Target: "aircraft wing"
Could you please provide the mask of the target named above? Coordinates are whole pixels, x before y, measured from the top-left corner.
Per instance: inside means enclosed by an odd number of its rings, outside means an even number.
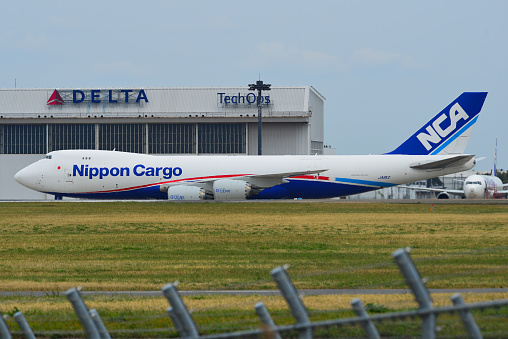
[[[504,196],[508,196],[508,190],[498,190],[496,193]]]
[[[420,190],[433,192],[446,193],[459,196],[464,196],[464,191],[462,190],[441,189],[437,188],[432,188],[413,186],[408,186],[400,185],[397,187],[411,189],[416,190]]]
[[[258,175],[251,175],[235,178],[236,179],[244,180],[256,186],[263,188],[267,188],[283,183],[288,182],[286,178],[304,175],[315,174],[321,173],[326,171],[329,169],[321,169],[319,170],[314,170],[300,171],[280,173],[274,173]]]
[[[440,160],[431,160],[419,162],[414,163],[410,164],[410,168],[416,169],[427,170],[439,170],[444,168],[456,166],[461,165],[466,163],[474,157],[474,155],[459,155]]]
[[[502,189],[503,190],[496,190],[496,192],[495,193],[502,196],[508,197],[508,183],[504,183],[501,185]]]
[[[256,175],[247,174],[247,175],[230,176],[226,179],[239,180],[244,180],[257,187],[262,188],[268,188],[283,183],[287,182],[286,178],[297,176],[322,173],[329,169],[321,169],[319,170],[312,170],[289,172],[268,173]],[[195,179],[191,179],[183,181],[168,183],[164,185],[165,188],[178,185],[186,185],[204,187],[211,184],[217,180],[224,179],[224,176],[219,176]]]
[[[251,178],[255,177],[260,178],[283,177],[281,178],[290,177],[304,175],[321,173],[329,170],[327,169],[321,169],[317,170],[298,171],[281,173],[276,173],[257,175],[253,175],[245,176],[246,177]]]

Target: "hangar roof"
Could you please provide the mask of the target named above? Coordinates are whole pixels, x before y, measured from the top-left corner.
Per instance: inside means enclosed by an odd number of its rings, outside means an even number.
[[[5,118],[35,118],[42,114],[54,116],[56,118],[84,118],[99,113],[105,117],[136,117],[140,114],[156,117],[177,117],[206,116],[210,117],[255,115],[257,111],[257,92],[250,91],[245,87],[196,87],[192,88],[70,88],[56,89],[52,88],[34,89],[0,89],[0,117]],[[263,116],[288,117],[311,117],[314,105],[322,106],[325,98],[310,86],[297,86],[295,87],[272,87],[270,91],[263,91]]]

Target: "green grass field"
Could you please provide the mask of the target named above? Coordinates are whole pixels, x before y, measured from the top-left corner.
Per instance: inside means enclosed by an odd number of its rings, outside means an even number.
[[[508,205],[429,205],[425,204],[313,203],[300,202],[290,203],[179,203],[157,202],[46,202],[42,203],[0,203],[0,291],[48,291],[47,301],[36,307],[33,298],[0,298],[0,309],[5,312],[20,309],[27,317],[61,311],[72,319],[72,311],[61,297],[51,297],[53,292],[79,286],[85,290],[159,290],[167,282],[180,281],[179,290],[202,289],[276,289],[269,271],[279,265],[290,264],[289,273],[296,288],[403,288],[406,284],[390,256],[397,248],[412,246],[411,254],[422,276],[429,278],[428,288],[463,288],[506,287],[508,275]],[[148,311],[142,306],[126,306],[132,301],[121,297],[97,308],[111,319],[125,313],[126,319]],[[230,313],[246,314],[255,322],[251,304],[246,308],[232,301],[225,304]],[[198,312],[211,327],[225,314],[214,315],[218,308],[205,308]],[[373,304],[391,305],[390,309],[408,309],[416,307],[395,299],[383,301],[372,299]],[[328,305],[324,299],[315,310],[320,317],[339,307],[335,304]],[[163,313],[168,304],[162,297],[162,309],[152,311],[162,316],[165,328],[171,324]],[[44,309],[45,305],[61,302],[66,311]],[[120,302],[125,312],[115,311],[112,305]],[[195,301],[203,304],[213,297],[202,297]],[[278,322],[291,321],[286,313]],[[496,295],[485,298],[507,297]]]
[[[165,283],[179,280],[181,289],[261,289],[274,288],[269,271],[279,265],[291,264],[290,272],[298,288],[346,288],[365,287],[388,288],[404,286],[390,255],[398,248],[412,246],[412,255],[422,274],[430,279],[427,286],[434,288],[499,287],[507,282],[508,244],[508,205],[435,205],[430,212],[430,205],[367,204],[357,203],[217,203],[175,204],[164,202],[128,202],[72,203],[0,203],[0,290],[63,290],[80,285],[86,290],[159,290]]]

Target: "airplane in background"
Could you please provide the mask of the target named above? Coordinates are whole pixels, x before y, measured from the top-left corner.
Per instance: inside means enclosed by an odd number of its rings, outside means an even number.
[[[468,176],[464,181],[462,190],[457,190],[409,186],[399,186],[399,187],[433,192],[437,192],[436,199],[449,199],[451,195],[459,196],[466,199],[483,199],[502,198],[508,196],[508,183],[503,184],[500,178],[498,178],[495,174],[497,170],[497,138],[494,157],[494,164],[492,172],[495,175],[482,175],[476,174]]]
[[[40,160],[20,170],[14,177],[17,182],[31,189],[53,195],[58,199],[69,197],[93,199],[167,199],[171,201],[195,201],[210,199],[222,201],[252,199],[291,199],[298,198],[309,199],[338,197],[361,193],[472,169],[476,162],[473,155],[463,153],[487,95],[487,92],[464,92],[392,152],[379,155],[335,155],[331,156],[311,155],[257,156],[241,155],[181,156],[161,156],[102,150],[63,150],[50,152]]]

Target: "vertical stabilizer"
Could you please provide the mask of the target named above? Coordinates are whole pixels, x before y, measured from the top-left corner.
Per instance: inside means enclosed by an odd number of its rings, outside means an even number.
[[[440,112],[435,117],[422,127],[395,150],[386,154],[432,155],[439,154],[463,154],[472,131],[473,127],[477,120],[487,95],[487,92],[464,92],[456,99]]]

